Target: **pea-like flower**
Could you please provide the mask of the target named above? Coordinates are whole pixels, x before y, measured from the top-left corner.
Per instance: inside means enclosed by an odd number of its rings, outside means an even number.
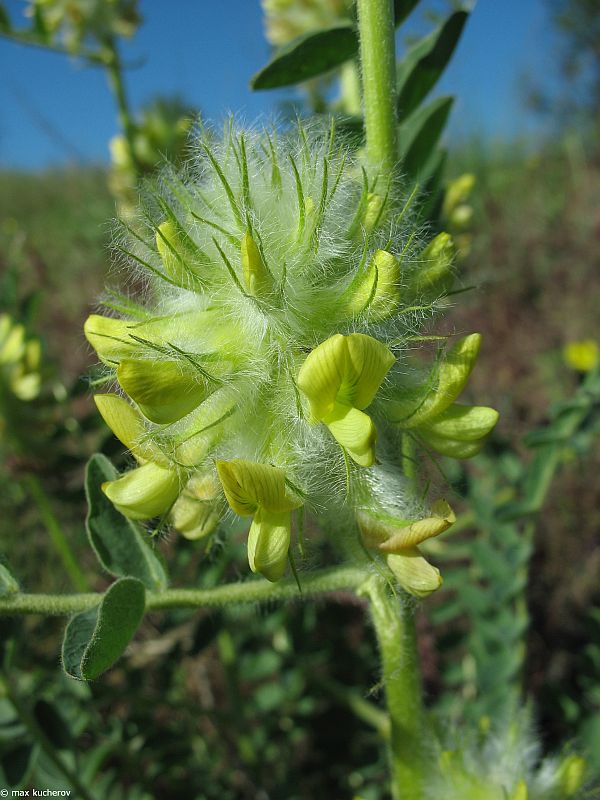
[[[353,155],[330,134],[299,129],[283,134],[237,130],[230,124],[222,138],[205,131],[197,144],[197,157],[182,176],[167,171],[131,226],[125,223],[115,245],[147,288],[140,302],[112,291],[104,304],[114,315],[93,314],[86,322],[85,333],[120,393],[96,396],[103,417],[137,462],[137,466],[103,488],[120,512],[137,519],[163,518],[191,539],[206,537],[228,512],[252,518],[247,549],[251,569],[275,581],[284,574],[294,533],[293,518],[307,513],[328,525],[332,519],[344,520],[344,532],[331,532],[337,542],[356,541],[360,530],[374,529],[367,519],[386,519],[386,534],[367,544],[385,569],[385,560],[406,590],[422,596],[440,585],[439,574],[416,551],[420,532],[452,523],[451,511],[416,500],[411,480],[402,476],[403,439],[409,435],[429,449],[457,457],[472,455],[482,444],[498,416],[492,410],[455,404],[476,359],[479,337],[467,337],[452,348],[442,347],[431,372],[414,365],[413,357],[419,329],[438,311],[451,285],[453,248],[447,234],[425,242],[398,185],[376,190]]]

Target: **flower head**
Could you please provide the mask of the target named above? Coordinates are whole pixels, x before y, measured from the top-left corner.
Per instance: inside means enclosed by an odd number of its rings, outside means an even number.
[[[285,135],[237,130],[230,124],[222,138],[206,131],[199,141],[197,157],[184,176],[164,173],[160,189],[149,197],[135,226],[126,226],[116,246],[148,287],[143,303],[113,294],[105,305],[119,316],[91,315],[84,332],[124,395],[102,395],[96,400],[106,421],[140,464],[104,489],[122,513],[140,519],[166,514],[190,539],[207,535],[226,509],[252,518],[248,546],[250,567],[274,581],[284,573],[292,531],[292,511],[301,507],[318,517],[348,509],[396,517],[397,529],[432,517],[415,499],[401,475],[401,438],[411,434],[426,447],[461,458],[474,454],[497,419],[494,411],[455,404],[475,361],[480,339],[470,337],[440,352],[432,372],[415,367],[410,354],[418,329],[436,310],[448,290],[452,253],[448,237],[425,246],[395,185],[381,196],[348,150],[329,135],[299,129]],[[432,587],[429,578],[409,580],[427,570],[413,552],[417,540],[396,550],[397,534],[392,532],[387,546],[378,548],[406,586],[423,595]]]

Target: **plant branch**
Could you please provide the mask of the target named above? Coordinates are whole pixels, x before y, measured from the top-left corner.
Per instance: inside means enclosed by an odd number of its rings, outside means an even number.
[[[269,601],[278,602],[294,599],[303,599],[325,593],[356,589],[364,582],[367,575],[363,569],[346,567],[335,567],[300,575],[302,594],[293,578],[272,584],[263,579],[251,580],[240,583],[226,584],[210,589],[172,589],[161,592],[148,592],[146,596],[146,607],[148,611],[188,608],[219,607],[228,605]],[[18,593],[0,598],[0,616],[13,615],[40,614],[51,616],[64,616],[87,610],[97,605],[103,598],[103,593],[87,593],[63,595]]]

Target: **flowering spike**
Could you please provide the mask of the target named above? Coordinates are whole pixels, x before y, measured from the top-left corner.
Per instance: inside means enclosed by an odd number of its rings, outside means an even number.
[[[191,539],[206,535],[218,519],[222,497],[203,497],[203,480],[217,476],[232,510],[252,519],[248,553],[251,567],[273,580],[284,574],[289,543],[291,510],[305,504],[315,515],[330,514],[343,503],[364,503],[365,491],[379,500],[395,497],[393,508],[380,508],[396,520],[376,546],[377,558],[406,559],[410,547],[449,524],[449,513],[430,512],[429,521],[412,519],[413,500],[398,488],[395,426],[408,429],[427,446],[462,454],[479,448],[495,421],[494,411],[454,406],[475,360],[480,337],[469,337],[440,359],[426,383],[399,344],[416,339],[417,305],[424,317],[435,314],[451,260],[451,240],[439,236],[421,255],[426,264],[418,272],[418,233],[407,210],[415,193],[403,203],[394,183],[377,194],[353,152],[335,142],[334,133],[301,128],[281,136],[237,129],[231,120],[222,134],[202,130],[195,163],[180,176],[170,170],[159,184],[150,206],[139,214],[153,226],[152,235],[131,224],[118,247],[145,277],[144,302],[127,297],[109,306],[122,320],[92,315],[85,325],[86,336],[126,394],[124,399],[103,396],[97,403],[110,425],[143,465],[107,486],[107,493],[124,512],[145,518],[153,513],[170,513],[170,521]],[[440,581],[428,564],[416,593]],[[417,292],[432,299],[421,304]]]

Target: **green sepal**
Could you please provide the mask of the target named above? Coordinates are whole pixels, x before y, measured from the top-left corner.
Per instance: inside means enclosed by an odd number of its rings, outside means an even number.
[[[286,569],[291,536],[291,511],[283,511],[275,512],[259,507],[254,516],[248,536],[248,558],[251,571],[260,573],[271,582],[278,581],[283,575]]]
[[[424,301],[436,299],[448,293],[452,288],[454,281],[454,276],[452,268],[456,254],[456,249],[452,238],[448,233],[442,232],[436,236],[422,252],[419,256],[419,269],[413,281],[411,288],[416,297]]]
[[[401,587],[406,591],[417,597],[422,598],[427,596],[441,587],[443,580],[438,569],[429,563],[422,555],[417,546],[405,550],[400,554],[391,554],[387,556],[387,562]]]
[[[149,462],[126,473],[120,478],[103,483],[102,490],[113,504],[122,514],[130,519],[139,520],[151,519],[164,513],[172,506],[180,491],[180,480],[177,472]]]
[[[144,417],[157,424],[168,424],[181,419],[202,403],[207,395],[206,380],[201,379],[176,361],[159,361],[126,359],[121,361],[117,371],[117,378],[122,388],[137,404]]]

